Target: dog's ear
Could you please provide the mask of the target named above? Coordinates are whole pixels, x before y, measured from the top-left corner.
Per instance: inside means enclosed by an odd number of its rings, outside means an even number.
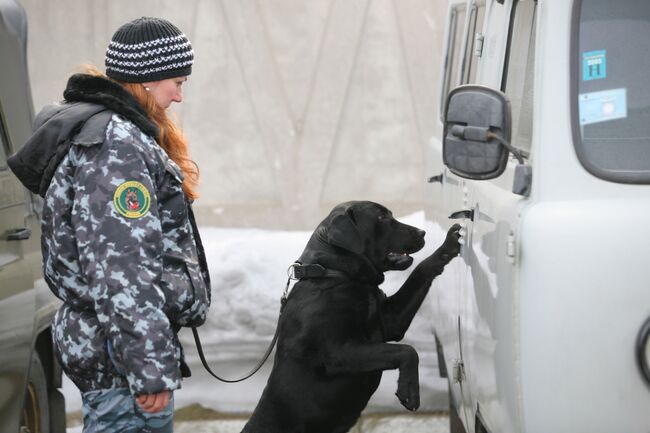
[[[352,211],[348,209],[344,212],[333,216],[328,227],[327,238],[327,242],[330,244],[358,254],[361,254],[364,250],[364,240],[353,218]]]

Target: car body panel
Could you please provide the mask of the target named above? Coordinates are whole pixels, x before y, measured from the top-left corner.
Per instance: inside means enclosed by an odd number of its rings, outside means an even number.
[[[16,151],[31,135],[32,129],[33,112],[26,57],[26,18],[23,10],[15,0],[0,0],[0,77],[0,144],[1,148],[0,163],[0,432],[18,432],[30,359],[36,349],[36,340],[41,333],[47,333],[45,342],[49,342],[50,324],[58,304],[42,278],[40,243],[40,220],[37,210],[38,199],[32,196],[20,183],[7,166],[6,157]],[[7,236],[15,231],[26,229],[32,234],[24,239],[10,240]],[[49,359],[41,359],[47,371],[54,372],[51,354]],[[60,379],[50,374],[51,386],[59,383]],[[49,355],[52,351],[45,351],[42,355]]]

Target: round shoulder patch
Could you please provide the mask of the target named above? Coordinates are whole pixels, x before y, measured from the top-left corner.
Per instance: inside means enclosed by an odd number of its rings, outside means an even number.
[[[145,215],[149,210],[151,201],[150,194],[146,187],[142,183],[135,181],[127,181],[119,185],[114,194],[113,202],[118,213],[128,218],[139,218]]]

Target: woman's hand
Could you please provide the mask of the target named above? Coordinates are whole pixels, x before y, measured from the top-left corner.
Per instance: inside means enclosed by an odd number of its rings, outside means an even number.
[[[166,407],[169,403],[171,396],[171,391],[163,391],[158,393],[152,394],[147,394],[139,395],[136,399],[137,403],[139,404],[143,411],[150,413],[155,413],[160,411]]]

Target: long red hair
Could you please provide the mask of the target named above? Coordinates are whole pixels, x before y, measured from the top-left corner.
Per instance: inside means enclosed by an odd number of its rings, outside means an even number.
[[[156,103],[155,99],[151,95],[140,83],[130,83],[113,80],[120,84],[131,93],[144,109],[150,120],[154,122],[159,128],[160,132],[158,143],[167,153],[172,160],[180,167],[184,175],[184,180],[182,186],[185,193],[189,199],[194,200],[199,196],[198,189],[199,170],[197,164],[190,158],[187,140],[180,129],[169,116],[166,110]],[[110,79],[95,67],[91,65],[84,65],[84,69],[86,73]]]

